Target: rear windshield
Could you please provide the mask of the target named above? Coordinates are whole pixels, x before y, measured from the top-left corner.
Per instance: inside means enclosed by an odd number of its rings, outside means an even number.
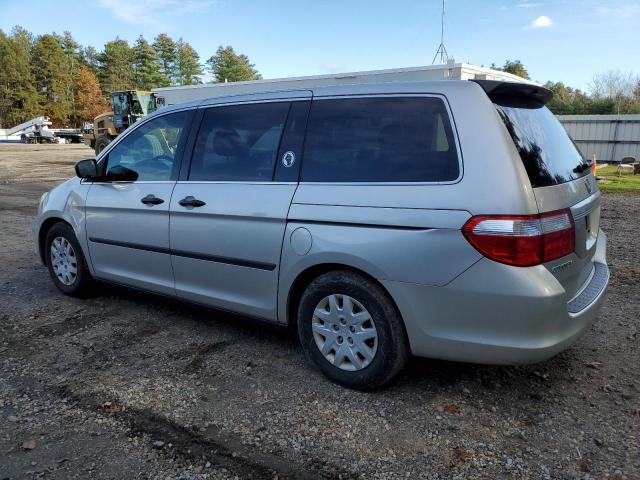
[[[519,153],[533,187],[542,187],[555,185],[574,180],[589,173],[588,165],[583,159],[580,153],[562,126],[549,109],[539,105],[513,107],[512,106],[496,105],[497,110],[509,132]]]

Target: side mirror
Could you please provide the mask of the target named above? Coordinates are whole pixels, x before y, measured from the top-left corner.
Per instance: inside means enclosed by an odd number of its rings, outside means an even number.
[[[104,180],[111,182],[134,182],[138,180],[139,174],[135,171],[121,165],[116,165],[114,167],[110,167]]]
[[[87,160],[82,160],[76,163],[75,166],[76,175],[80,178],[89,180],[94,179],[98,177],[98,168],[95,159],[85,159]]]

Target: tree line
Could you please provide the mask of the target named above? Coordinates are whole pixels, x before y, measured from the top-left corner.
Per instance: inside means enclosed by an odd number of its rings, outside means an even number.
[[[75,40],[70,32],[45,34],[36,36],[16,25],[8,35],[0,29],[0,127],[7,128],[37,116],[48,115],[56,127],[79,126],[110,109],[109,94],[115,91],[195,84],[201,83],[205,71],[211,74],[213,82],[252,80],[263,78],[245,54],[237,54],[231,46],[220,46],[214,54],[203,63],[194,48],[182,38],[176,40],[163,33],[156,36],[151,42],[140,35],[132,45],[119,37],[106,43],[101,52],[90,46],[84,47]]]
[[[596,74],[591,81],[589,94],[579,89],[570,87],[561,82],[554,82],[548,81],[543,85],[554,93],[553,98],[547,105],[554,114],[640,114],[640,77],[630,72],[626,73],[618,71],[609,71],[604,73]],[[520,60],[507,60],[502,67],[492,64],[490,68],[511,73],[526,79],[530,79],[528,72]]]
[[[163,33],[156,36],[151,42],[140,35],[132,45],[119,37],[106,43],[101,52],[90,46],[82,46],[75,40],[70,32],[35,35],[16,25],[8,35],[0,29],[0,127],[7,128],[37,116],[48,115],[56,127],[77,126],[110,109],[109,92],[202,83],[204,72],[211,73],[213,82],[253,80],[262,78],[247,56],[235,52],[233,48],[220,46],[212,56],[203,63],[193,47],[182,38],[176,40]],[[608,72],[594,76],[590,94],[558,82],[547,82],[545,86],[553,91],[554,97],[548,105],[555,114],[611,114],[640,113],[640,79],[632,74]],[[491,68],[508,72],[529,79],[529,74],[520,60],[507,60],[501,67],[492,63]]]

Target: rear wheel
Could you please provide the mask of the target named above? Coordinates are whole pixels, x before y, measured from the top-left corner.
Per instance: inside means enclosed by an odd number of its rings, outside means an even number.
[[[300,339],[306,354],[326,376],[337,383],[350,388],[365,390],[372,390],[383,386],[393,379],[406,363],[409,353],[408,343],[401,318],[389,296],[377,283],[362,275],[348,271],[335,271],[321,275],[309,285],[301,298],[298,313],[298,330]]]
[[[109,143],[111,142],[111,138],[105,135],[98,137],[95,142],[95,154],[97,155],[104,150]]]
[[[66,295],[77,296],[84,296],[89,292],[93,282],[82,251],[80,246],[71,227],[63,223],[57,223],[51,227],[47,233],[44,245],[44,255],[50,275],[56,287]]]

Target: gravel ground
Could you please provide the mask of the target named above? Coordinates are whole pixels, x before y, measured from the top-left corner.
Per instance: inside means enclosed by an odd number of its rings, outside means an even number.
[[[247,320],[105,285],[91,299],[81,300],[61,296],[34,256],[30,228],[40,194],[72,173],[73,161],[91,156],[91,149],[78,145],[0,145],[0,480],[22,478],[85,479],[366,478],[640,478],[640,359],[638,327],[640,306],[640,271],[637,246],[640,227],[640,195],[606,194],[601,225],[609,234],[609,258],[612,275],[610,292],[601,315],[589,332],[575,346],[543,364],[518,367],[496,367],[414,359],[395,385],[379,393],[352,392],[329,383],[304,361],[299,345],[285,331]]]

